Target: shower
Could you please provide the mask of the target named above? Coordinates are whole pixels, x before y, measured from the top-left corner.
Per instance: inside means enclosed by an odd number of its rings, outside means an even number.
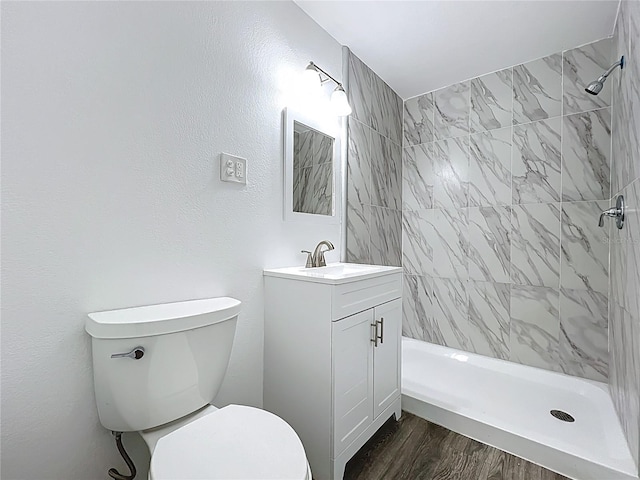
[[[592,95],[598,95],[603,88],[605,82],[607,78],[614,69],[619,66],[622,69],[624,66],[624,55],[620,59],[620,60],[611,65],[598,79],[590,83],[585,89],[586,92]]]

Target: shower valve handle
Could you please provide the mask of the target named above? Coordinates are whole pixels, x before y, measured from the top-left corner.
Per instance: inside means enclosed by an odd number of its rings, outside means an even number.
[[[598,226],[603,228],[604,224],[604,218],[605,216],[610,217],[616,217],[620,214],[618,210],[614,207],[613,207],[601,212],[599,219]]]
[[[622,229],[624,222],[624,211],[625,207],[624,203],[624,199],[622,195],[619,195],[616,200],[616,206],[608,209],[601,212],[599,219],[598,226],[603,228],[604,224],[604,216],[616,218],[616,225],[618,229]]]

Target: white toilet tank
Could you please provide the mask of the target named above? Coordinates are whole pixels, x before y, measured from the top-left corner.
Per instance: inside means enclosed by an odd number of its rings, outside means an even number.
[[[241,301],[228,297],[221,297],[93,313],[89,314],[85,328],[92,338],[94,384],[100,421],[105,428],[114,431],[139,431],[155,427],[185,416],[210,403],[218,392],[228,365]],[[119,354],[130,354],[129,356],[111,357]]]

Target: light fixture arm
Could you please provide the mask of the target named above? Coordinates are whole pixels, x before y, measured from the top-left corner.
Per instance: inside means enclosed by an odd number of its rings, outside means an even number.
[[[324,74],[327,78],[321,79],[321,84],[324,84],[330,80],[334,82],[337,86],[342,87],[342,84],[339,82],[332,76],[312,61],[311,60],[309,66],[311,66],[315,69],[320,73]]]

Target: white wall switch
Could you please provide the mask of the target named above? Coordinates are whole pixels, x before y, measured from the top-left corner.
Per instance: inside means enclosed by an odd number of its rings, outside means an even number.
[[[220,158],[220,177],[221,181],[246,184],[247,172],[247,159],[224,153],[221,153]]]

